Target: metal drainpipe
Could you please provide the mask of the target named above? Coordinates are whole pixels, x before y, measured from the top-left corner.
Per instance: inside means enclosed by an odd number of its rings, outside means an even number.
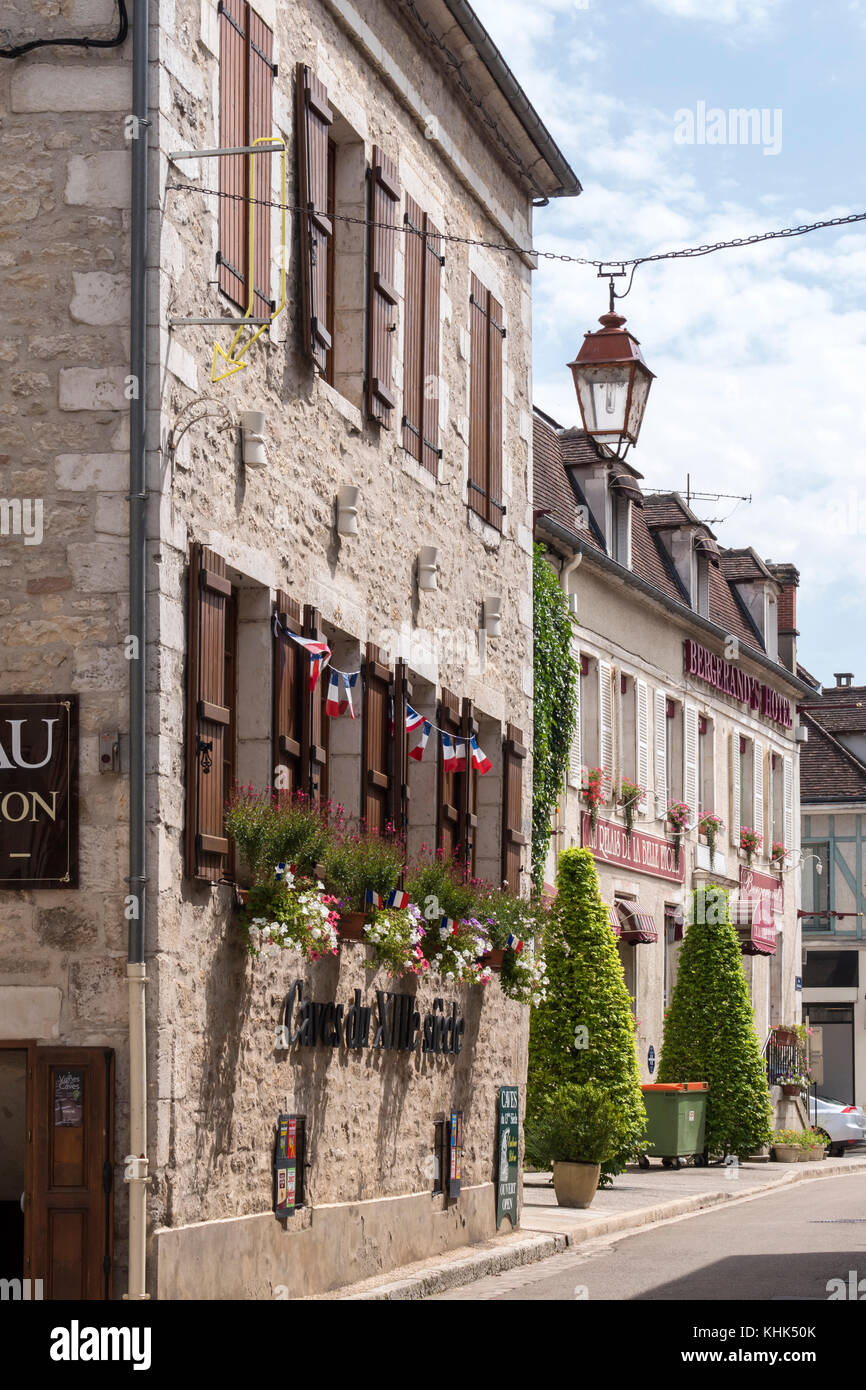
[[[128,964],[130,1075],[130,1134],[125,1176],[129,1191],[128,1286],[127,1299],[146,1300],[146,1245],[147,1139],[145,969],[144,943],[146,894],[145,713],[146,667],[146,454],[147,384],[146,363],[147,303],[146,299],[149,129],[148,108],[149,0],[134,0],[132,29],[133,113],[136,123],[132,138],[131,201],[131,289],[130,372],[135,389],[130,405],[129,514],[129,631],[138,644],[130,662],[130,773],[129,893],[137,906],[128,923]]]

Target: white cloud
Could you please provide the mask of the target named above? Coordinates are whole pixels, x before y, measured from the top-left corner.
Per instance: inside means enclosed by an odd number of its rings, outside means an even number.
[[[783,7],[785,0],[644,0],[653,8],[672,17],[688,20],[694,20],[715,25],[728,25],[741,32],[756,32],[764,29]]]

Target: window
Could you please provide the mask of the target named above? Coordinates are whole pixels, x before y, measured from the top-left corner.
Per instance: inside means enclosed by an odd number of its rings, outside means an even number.
[[[435,475],[442,452],[439,446],[439,354],[441,269],[444,261],[441,251],[441,237],[428,216],[408,194],[404,222],[409,230],[404,238],[405,253],[403,398],[402,443],[409,454]]]
[[[253,221],[253,236],[250,240],[248,199],[252,174],[255,196],[271,200],[271,154],[221,157],[220,162],[220,191],[234,196],[219,198],[218,225],[218,280],[220,289],[238,306],[251,311],[251,318],[269,317],[274,308],[270,292],[270,208],[256,206]],[[241,147],[272,136],[272,92],[276,66],[272,63],[273,33],[246,0],[223,0],[220,9],[220,96],[219,139],[221,147]]]
[[[803,916],[802,925],[804,932],[830,932],[833,920],[827,915],[830,909],[830,842],[809,842],[803,846],[802,883],[802,905],[804,914],[816,914]]]
[[[705,715],[698,715],[698,809],[701,815],[715,813],[715,732],[713,719]]]
[[[368,415],[380,425],[390,429],[396,400],[393,377],[393,347],[397,324],[397,295],[394,285],[395,259],[400,188],[396,163],[374,145],[369,188],[369,227],[367,351],[366,374],[366,406]]]
[[[620,761],[619,772],[620,778],[626,777],[633,782],[637,780],[637,763],[638,759],[636,715],[637,717],[636,683],[633,677],[621,674],[619,678],[619,720],[621,736],[620,741]]]
[[[858,951],[828,951],[820,949],[809,951],[803,969],[803,988],[859,988]]]
[[[666,779],[666,799],[668,805],[672,801],[682,801],[684,797],[684,735],[683,706],[677,701],[666,697],[665,704]]]
[[[501,530],[505,507],[501,497],[502,485],[502,449],[503,341],[505,334],[502,306],[473,273],[471,280],[470,309],[471,358],[470,363],[469,450],[468,506],[490,524]]]
[[[696,557],[697,573],[697,612],[704,617],[709,617],[710,608],[709,593],[709,570],[710,562],[708,557],[705,553],[699,552]]]
[[[580,788],[582,781],[583,757],[583,744],[582,733],[583,709],[581,663],[581,657],[578,649],[573,649],[573,656],[577,666],[577,707],[574,727],[569,752],[569,758],[567,775],[568,785],[574,788]]]
[[[618,564],[630,569],[631,561],[630,509],[631,504],[627,496],[618,491],[614,491],[612,495],[612,557]]]
[[[761,830],[755,826],[754,773],[754,753],[752,740],[740,734],[738,742],[739,780],[740,795],[739,820],[740,827]]]

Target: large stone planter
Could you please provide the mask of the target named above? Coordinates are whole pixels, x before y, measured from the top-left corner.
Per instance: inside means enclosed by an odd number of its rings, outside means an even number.
[[[793,1145],[781,1144],[773,1146],[773,1154],[775,1162],[786,1163],[794,1163],[799,1162],[802,1151],[799,1145]]]
[[[553,1164],[554,1188],[558,1204],[565,1207],[578,1208],[586,1208],[590,1206],[598,1187],[602,1166],[595,1164],[559,1161]]]
[[[807,1162],[822,1161],[825,1157],[826,1152],[824,1146],[819,1145],[800,1150],[800,1161]]]

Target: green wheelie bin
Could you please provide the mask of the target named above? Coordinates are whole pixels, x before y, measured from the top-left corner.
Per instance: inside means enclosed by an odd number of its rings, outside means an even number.
[[[645,1169],[650,1167],[650,1157],[661,1157],[664,1167],[684,1168],[686,1157],[693,1156],[696,1167],[705,1165],[704,1142],[708,1083],[703,1082],[643,1084],[642,1089],[648,1120],[647,1138],[638,1165]]]

